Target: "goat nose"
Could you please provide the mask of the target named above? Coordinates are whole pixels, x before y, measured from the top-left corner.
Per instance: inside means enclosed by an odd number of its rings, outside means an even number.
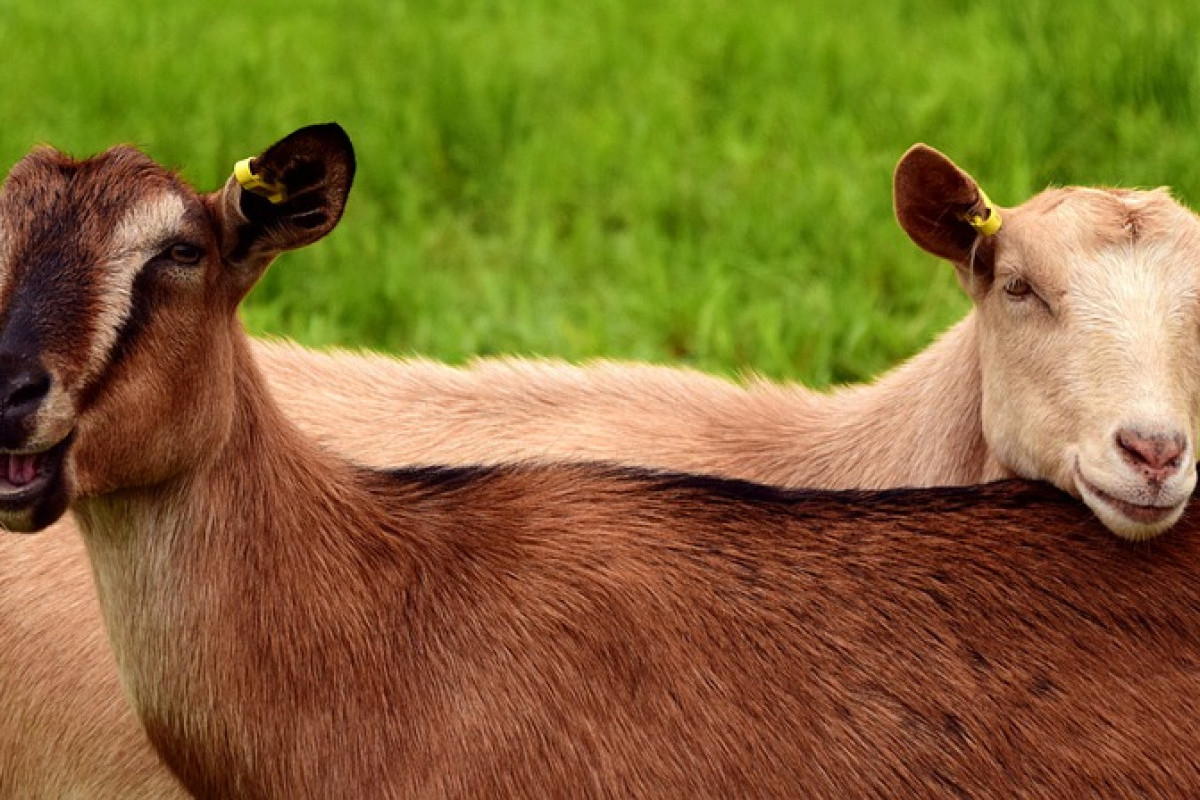
[[[18,422],[30,417],[38,411],[51,386],[51,376],[38,364],[23,364],[11,367],[0,375],[0,418],[9,423]]]
[[[1187,439],[1181,434],[1166,434],[1162,433],[1146,434],[1133,429],[1121,429],[1116,436],[1116,442],[1126,461],[1141,472],[1150,480],[1161,481],[1169,477],[1181,467]]]

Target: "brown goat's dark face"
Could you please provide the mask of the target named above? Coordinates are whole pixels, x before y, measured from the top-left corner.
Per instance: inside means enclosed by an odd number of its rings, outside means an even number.
[[[74,161],[51,150],[37,150],[14,166],[0,192],[0,523],[13,530],[38,530],[59,518],[74,498],[163,481],[194,464],[224,439],[231,424],[234,386],[231,353],[237,330],[235,306],[278,252],[319,239],[338,222],[353,175],[353,155],[347,138],[338,126],[313,126],[285,138],[255,160],[256,169],[286,189],[286,199],[276,204],[248,192],[232,178],[220,192],[202,196],[140,152],[122,146],[90,160]]]

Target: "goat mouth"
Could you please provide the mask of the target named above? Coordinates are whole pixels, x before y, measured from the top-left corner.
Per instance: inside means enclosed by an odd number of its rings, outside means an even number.
[[[0,511],[12,513],[22,511],[34,504],[59,483],[64,460],[74,436],[72,432],[56,444],[43,450],[32,452],[0,451]]]
[[[1182,506],[1187,502],[1187,498],[1170,504],[1137,504],[1117,497],[1099,488],[1085,477],[1077,464],[1075,469],[1078,484],[1085,499],[1089,496],[1102,503],[1132,522],[1144,525],[1160,525],[1179,512]]]

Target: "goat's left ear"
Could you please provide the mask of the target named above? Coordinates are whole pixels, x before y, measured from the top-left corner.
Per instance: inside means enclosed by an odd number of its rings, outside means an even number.
[[[221,232],[221,250],[225,261],[245,274],[251,284],[276,255],[284,251],[308,245],[327,235],[341,218],[352,183],[356,167],[353,147],[345,131],[334,122],[302,128],[282,139],[257,156],[239,162],[227,183],[216,195],[214,204]]]

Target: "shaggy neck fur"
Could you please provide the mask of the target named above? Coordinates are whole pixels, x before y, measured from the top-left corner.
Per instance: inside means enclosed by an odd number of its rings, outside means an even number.
[[[259,344],[255,353],[267,368],[291,418],[312,431],[325,428],[329,407],[340,407],[344,423],[330,440],[343,452],[377,452],[383,446],[398,464],[491,464],[523,459],[597,460],[738,478],[793,488],[891,488],[901,486],[965,485],[1012,476],[992,455],[982,434],[980,373],[976,315],[972,312],[931,346],[874,383],[826,392],[754,379],[745,386],[692,370],[616,362],[596,362],[581,367],[553,361],[487,359],[463,368],[417,360],[400,362],[380,356],[347,355],[318,357],[285,344]],[[321,393],[291,391],[292,385],[320,384]],[[363,384],[373,387],[369,397],[358,390]]]
[[[790,410],[790,420],[779,419],[777,428],[791,427],[791,435],[774,446],[766,439],[748,458],[777,452],[779,463],[759,463],[756,479],[788,486],[820,486],[824,488],[884,488],[907,486],[966,485],[1013,476],[995,461],[983,437],[981,415],[982,390],[975,311],[926,349],[873,384],[840,389],[825,397],[800,388],[756,384],[755,397],[788,399],[763,406]]]

